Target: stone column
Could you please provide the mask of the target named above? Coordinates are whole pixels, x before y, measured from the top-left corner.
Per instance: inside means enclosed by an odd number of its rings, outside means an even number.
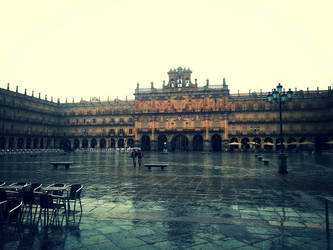
[[[206,152],[210,152],[211,151],[211,147],[210,142],[209,140],[204,140],[203,143],[203,151]]]
[[[69,139],[69,140],[71,144],[71,149],[75,148],[74,147],[74,138],[73,138]]]

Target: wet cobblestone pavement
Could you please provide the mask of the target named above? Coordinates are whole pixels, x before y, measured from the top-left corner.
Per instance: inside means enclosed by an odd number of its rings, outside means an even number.
[[[267,166],[257,159],[254,153],[173,153],[166,154],[145,153],[144,162],[168,162],[169,166],[163,170],[155,167],[150,171],[144,167],[134,169],[128,153],[108,152],[77,152],[72,154],[50,153],[40,154],[33,157],[26,154],[0,155],[0,178],[9,183],[19,181],[40,182],[45,185],[53,183],[80,183],[84,185],[84,190],[82,195],[83,211],[81,220],[77,219],[68,226],[64,225],[45,228],[34,225],[24,225],[23,229],[15,233],[1,232],[1,249],[38,249],[42,248],[55,249],[332,249],[332,231],[330,239],[326,240],[324,202],[320,196],[333,196],[333,153],[316,154],[294,153],[288,155],[288,176],[276,175],[278,154],[268,153],[262,155],[271,162]],[[74,165],[67,169],[60,167],[55,169],[48,163],[52,161],[73,161]],[[333,205],[329,214],[333,216]]]

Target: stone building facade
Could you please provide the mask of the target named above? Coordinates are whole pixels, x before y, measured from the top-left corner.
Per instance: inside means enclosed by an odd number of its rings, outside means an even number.
[[[139,83],[134,91],[135,100],[113,100],[101,101],[97,99],[75,103],[62,103],[50,101],[45,98],[31,96],[14,91],[8,89],[0,89],[1,122],[0,120],[0,150],[21,149],[62,148],[68,149],[85,148],[121,148],[138,146],[145,150],[162,150],[166,148],[171,151],[216,151],[261,149],[270,151],[277,150],[282,147],[290,150],[315,149],[328,149],[333,138],[333,90],[299,91],[295,90],[290,101],[282,104],[283,138],[280,138],[279,125],[279,105],[267,101],[267,93],[230,94],[225,79],[218,85],[213,85],[207,80],[204,86],[198,86],[197,79],[191,80],[191,70],[179,67],[168,72],[168,82],[163,82],[162,88],[155,88],[152,82],[150,88],[140,88]]]

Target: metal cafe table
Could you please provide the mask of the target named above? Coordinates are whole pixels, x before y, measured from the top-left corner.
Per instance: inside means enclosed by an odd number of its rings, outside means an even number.
[[[68,202],[69,204],[68,197],[68,190],[70,187],[70,185],[59,186],[55,186],[51,185],[44,188],[43,187],[43,192],[47,194],[49,194],[53,197],[53,198],[58,199],[63,201],[65,205],[65,208],[66,222],[68,222],[69,213],[68,212],[68,206],[69,208]],[[58,195],[50,194],[51,193],[55,191],[64,192],[65,190],[66,194],[67,195]]]
[[[19,191],[31,185],[28,183],[27,183],[23,185],[17,185],[13,184],[0,186],[0,188],[5,190],[12,191]]]

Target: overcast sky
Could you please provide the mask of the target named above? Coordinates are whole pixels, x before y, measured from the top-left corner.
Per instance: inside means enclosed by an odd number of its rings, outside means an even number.
[[[192,71],[192,82],[196,77],[200,86],[204,85],[207,77],[211,84],[221,84],[224,76],[232,93],[254,91],[267,91],[275,87],[279,82],[287,88],[306,90],[307,87],[325,89],[333,84],[333,0],[281,0],[277,1],[261,0],[172,0],[165,1],[153,0],[58,0],[54,1],[42,0],[0,0],[0,87],[6,88],[9,81],[12,91],[17,84],[21,93],[27,88],[28,94],[41,92],[42,97],[51,97],[79,101],[83,97],[86,101],[93,97],[99,97],[103,100],[114,97],[133,99],[134,90],[138,81],[142,88],[149,87],[152,80],[156,88],[161,88],[170,68],[189,67]]]

